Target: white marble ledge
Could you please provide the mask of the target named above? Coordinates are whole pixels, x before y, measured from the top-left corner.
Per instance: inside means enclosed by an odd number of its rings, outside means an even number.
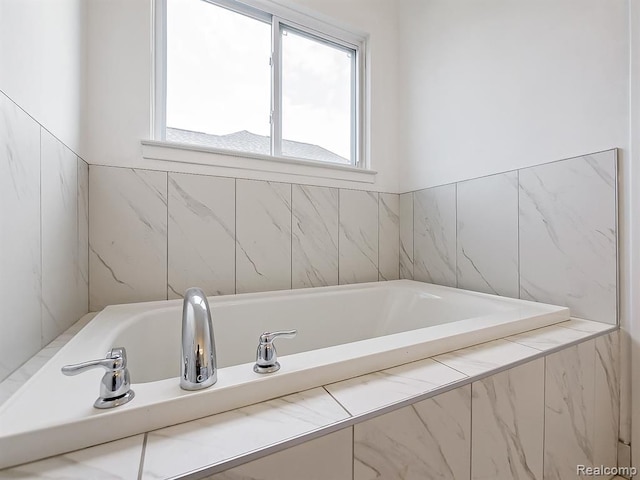
[[[568,344],[588,339],[590,337],[613,330],[617,327],[608,324],[580,319],[573,318],[565,322],[507,337],[504,339],[512,342],[541,351],[547,351],[553,349],[561,348]]]
[[[426,359],[385,370],[350,379],[325,386],[327,391],[354,416],[379,409],[437,389],[456,381],[464,379],[467,375],[431,359]]]
[[[608,332],[618,327],[577,319],[572,319],[562,323],[451,352],[441,355],[306,391],[148,433],[141,465],[141,435],[0,471],[0,480],[15,478],[129,478],[155,479],[171,478],[206,469],[214,473],[283,449],[292,441],[301,443],[321,431],[332,431],[398,408],[404,404],[431,397],[495,372],[546,354],[565,345],[583,341]],[[112,463],[116,456],[123,472],[99,473],[102,465]],[[77,324],[53,343],[60,346],[73,335],[69,331],[78,331],[82,325]]]
[[[3,470],[0,470],[0,480],[27,479],[104,480],[128,480],[138,478],[138,473],[143,447],[144,434],[131,437],[88,448]]]
[[[191,471],[200,470],[299,436],[313,432],[348,418],[349,414],[321,387],[298,393],[148,433],[141,479],[171,478]]]

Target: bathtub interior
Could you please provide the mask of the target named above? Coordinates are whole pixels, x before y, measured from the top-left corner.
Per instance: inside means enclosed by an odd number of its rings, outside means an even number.
[[[402,280],[388,282],[210,298],[219,362],[218,382],[210,388],[189,392],[179,389],[178,374],[182,301],[178,300],[111,306],[95,317],[8,400],[0,408],[0,466],[7,466],[149,431],[384,369],[566,320],[570,314],[565,308]],[[92,408],[103,371],[93,370],[74,377],[65,377],[60,372],[61,366],[99,358],[115,345],[127,347],[135,394],[134,402],[106,411]],[[278,346],[282,370],[270,375],[257,375],[252,369],[258,337],[264,330],[288,329],[293,327],[300,331],[297,338],[280,342]],[[56,398],[43,409],[42,398]]]
[[[277,350],[280,357],[449,323],[522,308],[522,301],[510,302],[508,298],[496,303],[495,297],[459,290],[437,289],[429,293],[418,285],[389,283],[375,284],[369,288],[321,289],[271,297],[209,297],[214,327],[218,369],[254,362],[259,335],[265,331],[298,329],[298,335],[293,339],[277,340]],[[126,347],[132,383],[145,383],[179,376],[181,323],[181,302],[175,300],[170,307],[153,310],[139,314],[125,322],[111,341],[111,346]]]

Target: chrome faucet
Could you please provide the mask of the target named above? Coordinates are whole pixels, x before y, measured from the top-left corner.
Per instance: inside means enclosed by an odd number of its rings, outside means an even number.
[[[203,291],[198,288],[189,288],[185,293],[184,297],[182,319],[182,339],[180,387],[185,390],[197,390],[206,388],[217,382],[216,356],[212,322],[209,305]]]
[[[113,408],[127,403],[134,398],[135,394],[131,387],[130,376],[127,366],[127,362],[126,351],[124,347],[116,347],[106,354],[106,358],[70,365],[63,366],[61,370],[64,375],[70,376],[77,375],[91,369],[100,367],[106,370],[102,378],[100,385],[100,395],[93,404],[95,408],[102,409]]]
[[[273,343],[275,339],[280,337],[285,338],[292,338],[296,336],[298,330],[286,330],[288,331],[264,332],[259,338],[259,343],[256,354],[256,362],[253,368],[254,372],[262,374],[277,372],[280,368],[280,364],[277,360],[277,354],[274,343]]]

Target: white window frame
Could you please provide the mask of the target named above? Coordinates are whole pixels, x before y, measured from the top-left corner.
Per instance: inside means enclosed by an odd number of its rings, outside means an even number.
[[[368,110],[366,88],[366,76],[367,40],[365,35],[352,32],[315,17],[297,11],[268,0],[202,0],[269,23],[276,24],[278,28],[272,28],[272,110],[271,133],[272,155],[263,155],[239,151],[189,145],[185,145],[185,149],[231,156],[274,161],[280,163],[297,163],[303,165],[315,165],[319,167],[365,171],[375,174],[370,168],[368,145]],[[283,156],[280,150],[282,139],[281,123],[282,101],[280,25],[310,36],[315,40],[325,40],[329,43],[351,49],[357,53],[353,66],[355,80],[352,85],[355,100],[352,112],[351,145],[352,164],[348,165],[334,164],[327,162]],[[167,46],[166,25],[167,5],[166,0],[155,0],[153,38],[155,68],[152,89],[152,141],[143,141],[143,145],[157,147],[163,144],[173,149],[180,145],[173,142],[167,142],[165,137],[166,121],[167,66],[166,61]],[[212,165],[217,162],[212,157]]]

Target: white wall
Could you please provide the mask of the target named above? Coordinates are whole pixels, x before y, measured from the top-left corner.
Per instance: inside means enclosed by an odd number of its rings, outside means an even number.
[[[89,44],[88,91],[88,129],[86,137],[88,142],[88,162],[95,164],[179,171],[194,173],[210,173],[208,167],[199,165],[171,164],[142,158],[140,140],[150,138],[152,109],[151,92],[152,57],[152,0],[93,0],[87,4]],[[370,59],[372,107],[371,130],[371,168],[379,172],[375,185],[346,182],[328,182],[335,186],[394,192],[398,189],[397,146],[396,24],[393,0],[352,0],[346,1],[303,0],[283,1],[289,5],[299,5],[306,11],[317,9],[323,14],[334,18],[341,24],[370,33],[371,50],[375,50]],[[305,178],[275,177],[271,176],[267,179],[305,183]],[[260,178],[265,176],[247,171],[245,177]],[[315,182],[311,178],[310,183],[327,184],[322,181]]]
[[[84,35],[86,2],[82,0],[0,0],[0,89],[35,119],[76,153],[81,153],[85,64]]]
[[[628,17],[626,0],[543,0],[534,2],[507,0],[399,0],[402,146],[400,184],[402,192],[524,167],[610,148],[627,146],[628,104]]]

